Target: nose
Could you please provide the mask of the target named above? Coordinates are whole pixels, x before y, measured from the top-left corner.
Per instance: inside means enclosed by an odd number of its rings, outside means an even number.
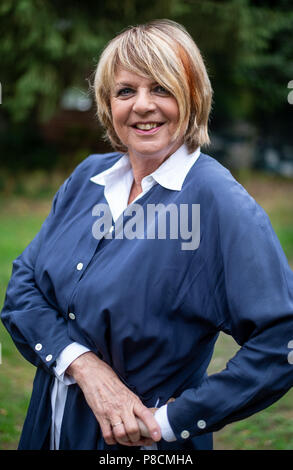
[[[133,111],[139,114],[145,114],[149,112],[154,111],[156,108],[155,101],[154,103],[153,97],[149,91],[150,90],[143,89],[139,89],[141,90],[137,90],[137,92],[135,96],[135,100],[133,106]]]

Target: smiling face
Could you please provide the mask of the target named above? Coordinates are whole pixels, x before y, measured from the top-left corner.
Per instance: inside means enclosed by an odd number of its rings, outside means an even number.
[[[144,77],[120,67],[119,67],[115,76],[114,85],[111,95],[111,109],[114,129],[122,143],[127,147],[130,158],[147,158],[156,159],[161,162],[177,150],[183,142],[183,135],[180,135],[174,142],[174,135],[178,127],[179,115],[179,111],[176,99],[171,94],[152,79]]]

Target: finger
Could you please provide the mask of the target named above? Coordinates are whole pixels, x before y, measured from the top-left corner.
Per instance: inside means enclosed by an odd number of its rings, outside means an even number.
[[[141,436],[149,438],[150,436],[149,430],[148,429],[144,423],[140,418],[137,418],[136,417],[137,421],[140,431]]]
[[[99,421],[99,422],[103,436],[103,437],[105,441],[108,445],[113,445],[117,443],[117,442],[115,439],[113,434],[111,425],[109,421],[105,420],[103,421]]]
[[[153,414],[152,413],[148,408],[143,405],[139,404],[135,404],[134,411],[137,416],[141,419],[148,429],[150,434],[150,436],[153,440],[157,442],[161,439],[161,432],[160,427],[156,421]]]
[[[117,425],[113,426],[112,424],[112,430],[115,437],[115,438],[119,444],[126,446],[133,446],[152,445],[148,443],[150,442],[153,443],[152,439],[148,439],[142,438],[139,433],[139,439],[138,439],[134,442],[132,442],[129,438],[127,433],[126,432],[125,426],[123,422],[121,423],[117,420],[116,419]]]
[[[128,414],[127,416],[123,416],[123,422],[126,433],[130,441],[134,443],[138,441],[141,438],[141,434],[139,426],[136,419],[134,415],[130,415]]]
[[[121,421],[119,424],[119,420],[116,420],[117,425],[113,425],[112,423],[112,431],[115,439],[121,444],[125,444],[132,441],[129,440],[129,439],[125,429],[124,424],[120,417],[120,421]]]

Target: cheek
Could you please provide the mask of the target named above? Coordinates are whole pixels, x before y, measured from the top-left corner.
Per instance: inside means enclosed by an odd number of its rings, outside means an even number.
[[[124,133],[127,129],[127,117],[128,115],[126,107],[113,103],[111,106],[112,120],[114,128],[116,132],[119,136]]]
[[[177,103],[178,102],[174,99],[172,99],[168,104],[168,105],[166,108],[166,115],[168,116],[170,124],[174,126],[178,124],[179,120],[179,109]]]
[[[116,106],[113,104],[111,104],[111,111],[113,124],[116,126],[119,120],[119,110],[117,110]]]

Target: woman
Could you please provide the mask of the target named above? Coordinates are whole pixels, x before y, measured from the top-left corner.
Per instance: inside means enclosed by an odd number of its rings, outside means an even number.
[[[265,213],[223,166],[211,157],[200,152],[200,147],[209,143],[207,126],[212,96],[211,85],[199,50],[183,27],[171,21],[164,20],[129,28],[111,41],[103,52],[97,67],[94,86],[99,117],[116,152],[104,155],[93,155],[85,159],[65,182],[56,194],[51,211],[37,236],[15,262],[2,314],[3,321],[22,354],[37,367],[32,396],[19,447],[23,449],[118,449],[124,447],[170,449],[212,449],[212,433],[233,421],[244,418],[268,406],[289,390],[293,382],[293,368],[288,359],[288,342],[292,340],[293,274]],[[206,372],[219,331],[229,333],[242,347],[222,372],[209,376]]]

